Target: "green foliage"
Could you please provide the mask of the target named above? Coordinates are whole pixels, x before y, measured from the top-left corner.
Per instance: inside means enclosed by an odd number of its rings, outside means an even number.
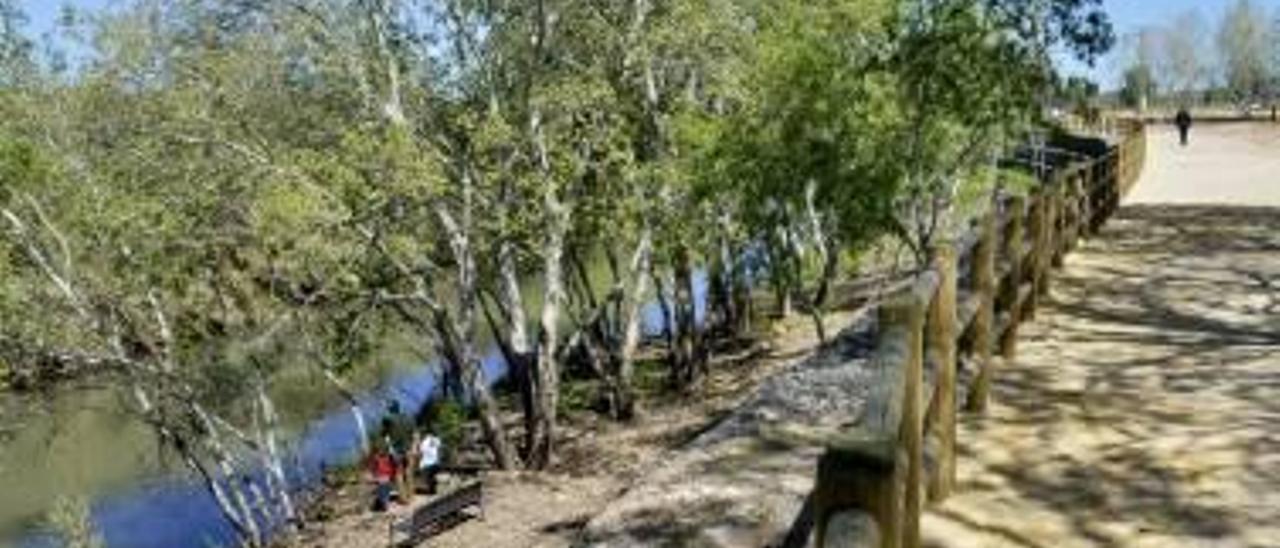
[[[1235,102],[1242,105],[1265,96],[1268,90],[1270,72],[1268,55],[1272,40],[1270,36],[1266,10],[1251,0],[1237,0],[1226,10],[1217,38],[1219,52],[1223,62],[1225,84]]]
[[[1066,104],[1072,113],[1084,115],[1092,107],[1092,103],[1096,100],[1100,92],[1099,87],[1096,83],[1082,77],[1072,76],[1060,84],[1057,91],[1058,98]]]
[[[575,412],[581,412],[595,408],[600,392],[598,380],[572,379],[563,384],[559,401],[559,412],[566,415]]]
[[[1032,175],[1022,170],[1003,170],[998,174],[1004,184],[1006,189],[1016,194],[1023,195],[1030,195],[1031,192],[1040,185],[1039,181]]]
[[[685,257],[706,271],[715,260],[746,281],[747,249],[763,249],[769,274],[792,291],[827,273],[822,257],[850,258],[887,233],[924,238],[929,214],[977,207],[991,187],[991,159],[1035,124],[1050,78],[1047,49],[1062,45],[1090,58],[1109,45],[1109,25],[1096,15],[1097,0],[1052,0],[1041,13],[1013,0],[658,0],[636,4],[549,0],[536,11],[526,2],[333,0],[302,10],[286,3],[136,2],[84,19],[79,29],[93,58],[72,78],[23,73],[21,84],[0,79],[0,206],[21,222],[0,224],[0,337],[20,343],[24,352],[111,358],[127,371],[92,370],[123,386],[154,395],[153,423],[200,440],[190,403],[205,402],[237,424],[251,425],[256,385],[292,382],[287,363],[315,364],[346,379],[360,377],[389,345],[408,346],[423,354],[442,350],[454,369],[475,364],[482,315],[477,299],[501,293],[504,250],[513,253],[517,276],[554,288],[570,258],[609,257],[618,269],[603,315],[620,324],[619,295],[641,243],[653,236],[652,270],[661,277]],[[0,55],[7,64],[23,49],[11,30],[21,25],[11,0],[0,0]],[[459,444],[468,410],[443,402],[432,419],[449,446]],[[545,317],[585,321],[594,301],[577,294]],[[636,384],[642,387],[665,373],[639,363]],[[571,408],[584,396],[571,391],[560,400]],[[564,330],[542,344],[570,342]]]
[[[1136,108],[1144,104],[1143,102],[1153,97],[1156,91],[1156,85],[1149,66],[1143,65],[1128,68],[1124,74],[1124,83],[1121,93],[1122,102],[1127,106]]]
[[[452,399],[444,398],[433,403],[428,410],[427,424],[429,429],[440,438],[447,454],[456,454],[464,440],[465,428],[469,418],[469,413],[463,405]]]

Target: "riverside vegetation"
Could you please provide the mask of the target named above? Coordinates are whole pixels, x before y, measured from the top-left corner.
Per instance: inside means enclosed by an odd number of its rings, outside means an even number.
[[[105,11],[66,11],[57,36],[38,44],[26,36],[18,3],[0,0],[0,384],[7,393],[109,386],[127,396],[131,412],[211,494],[242,545],[260,546],[302,524],[274,393],[289,366],[313,369],[357,410],[351,382],[394,340],[440,360],[443,397],[466,402],[493,467],[542,469],[554,462],[564,373],[576,369],[598,380],[603,413],[616,421],[637,421],[636,376],[643,306],[657,300],[668,325],[661,352],[669,391],[688,391],[706,377],[713,343],[751,329],[754,293],[768,291],[779,315],[808,310],[820,331],[833,283],[852,274],[872,244],[894,241],[922,266],[935,242],[968,222],[960,212],[985,199],[1002,178],[998,159],[1045,126],[1040,116],[1058,89],[1050,54],[1062,50],[1090,62],[1113,45],[1112,31],[1098,0],[425,0],[129,1]],[[481,369],[480,338],[493,337],[507,365],[513,398],[498,397]],[[521,416],[521,433],[511,436],[500,419],[509,405]],[[695,304],[695,285],[706,278],[705,316]],[[601,261],[608,269],[603,281],[588,271]],[[239,481],[249,468],[264,472],[253,481]],[[36,406],[0,416],[7,422]]]

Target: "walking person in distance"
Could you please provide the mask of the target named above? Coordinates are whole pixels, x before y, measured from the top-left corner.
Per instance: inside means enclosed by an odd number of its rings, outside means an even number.
[[[1175,119],[1175,123],[1178,129],[1180,137],[1180,142],[1182,146],[1187,146],[1189,131],[1192,124],[1192,118],[1187,108],[1183,107],[1177,113]]]

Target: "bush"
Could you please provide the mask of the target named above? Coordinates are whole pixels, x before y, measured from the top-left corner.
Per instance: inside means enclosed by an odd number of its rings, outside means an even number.
[[[468,421],[468,412],[462,404],[453,399],[443,398],[435,402],[430,406],[427,416],[428,427],[442,440],[444,447],[443,461],[447,455],[455,454],[463,441],[465,427]]]

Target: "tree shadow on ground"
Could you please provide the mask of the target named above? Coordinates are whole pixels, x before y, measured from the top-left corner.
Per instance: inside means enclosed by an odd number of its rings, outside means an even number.
[[[1275,314],[1280,302],[1280,209],[1215,206],[1142,206],[1125,208],[1053,282],[1053,295],[1043,315],[1026,329],[1021,359],[1000,371],[993,396],[1006,411],[987,418],[965,418],[974,436],[960,440],[960,458],[982,458],[985,444],[1003,431],[1030,434],[1028,449],[1012,459],[979,465],[1000,480],[962,481],[962,488],[993,492],[1007,488],[1016,500],[1058,513],[1079,540],[1102,546],[1126,545],[1130,540],[1104,524],[1125,521],[1139,536],[1149,532],[1190,544],[1239,537],[1247,527],[1280,517],[1276,510],[1261,510],[1203,487],[1222,484],[1247,492],[1280,492],[1280,473],[1274,459],[1280,450],[1280,318]]]

